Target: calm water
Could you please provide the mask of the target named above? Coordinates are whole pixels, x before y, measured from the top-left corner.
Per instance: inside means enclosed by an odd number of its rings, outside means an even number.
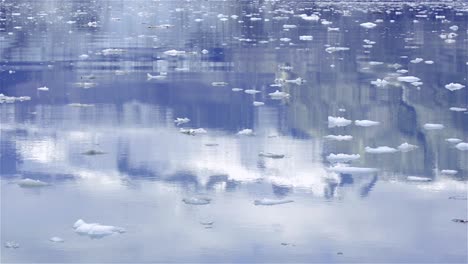
[[[468,80],[468,5],[462,1],[445,4],[314,4],[304,1],[213,1],[7,0],[0,2],[0,94],[0,122],[1,262],[431,262],[468,262],[467,224],[452,219],[468,219],[467,192],[468,168],[468,110]],[[112,226],[100,237],[94,227],[80,234],[74,223],[78,220]],[[357,126],[354,120],[372,120],[380,123],[363,122],[372,126]],[[190,122],[176,125],[175,118],[190,118]],[[342,135],[347,140],[332,140],[329,135]],[[269,94],[279,89],[281,98],[272,98]],[[64,242],[50,242],[50,237],[60,237]],[[406,83],[404,76],[418,77]],[[29,96],[31,100],[19,100],[21,96]],[[280,201],[285,204],[263,205]]]

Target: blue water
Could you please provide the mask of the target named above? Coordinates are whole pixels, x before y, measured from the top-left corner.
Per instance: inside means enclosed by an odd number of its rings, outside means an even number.
[[[0,117],[1,263],[164,262],[468,262],[467,224],[451,221],[468,218],[467,190],[468,152],[462,148],[468,140],[468,88],[446,89],[450,83],[468,86],[468,4],[462,1],[445,4],[359,3],[311,3],[307,1],[121,1],[99,0],[29,1],[9,0],[0,2],[0,95]],[[126,232],[117,232],[101,237],[80,233],[73,225],[78,220],[123,228]],[[354,154],[355,160],[336,165],[329,154]],[[333,127],[328,118],[341,117],[354,122],[346,126]],[[380,122],[373,127],[356,126],[355,119]],[[330,135],[350,135],[352,140],[337,141],[325,138]],[[268,96],[277,90],[290,94],[278,101]],[[390,153],[369,153],[369,148],[391,147]],[[262,198],[288,203],[262,206]],[[403,76],[416,76],[420,83],[400,81]],[[231,89],[235,88],[259,90],[254,95]],[[24,179],[37,180],[40,186],[26,186]],[[370,82],[383,78],[388,84],[378,87]],[[442,124],[443,129],[428,130],[426,124]],[[397,147],[406,142],[416,147],[403,151]],[[177,126],[175,118],[187,118],[191,121]],[[63,239],[63,244],[49,241],[54,235]],[[237,135],[244,129],[252,129],[252,135]],[[182,201],[208,201],[203,206]],[[206,133],[180,131],[203,128]],[[371,21],[374,29],[359,25]],[[333,46],[347,49],[333,52]],[[148,80],[147,73],[159,77]],[[254,100],[265,105],[254,106]],[[31,100],[18,100],[25,95]],[[18,248],[7,246],[17,242]]]

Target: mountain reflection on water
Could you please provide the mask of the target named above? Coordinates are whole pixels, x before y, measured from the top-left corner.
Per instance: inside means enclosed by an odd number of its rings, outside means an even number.
[[[8,1],[0,2],[0,93],[10,97],[30,96],[30,100],[0,103],[1,244],[14,240],[21,244],[19,249],[2,249],[1,260],[7,262],[105,262],[203,261],[262,262],[268,261],[467,262],[467,226],[450,221],[454,218],[467,219],[467,199],[468,152],[456,147],[459,142],[468,142],[468,88],[450,91],[446,86],[451,83],[468,84],[468,5],[462,1],[448,4],[354,3],[310,3],[306,1],[78,1]],[[101,239],[90,239],[73,233],[72,224],[80,218],[124,227],[128,232]],[[377,126],[330,126],[329,117],[378,121]],[[20,188],[18,180],[29,178],[50,184],[40,188]],[[295,202],[265,207],[253,202],[262,198]],[[394,153],[375,154],[366,152],[366,147],[375,148],[383,145],[396,149]],[[207,205],[183,204],[189,197],[210,197]],[[333,154],[352,154],[354,160],[337,163]],[[352,140],[329,140],[328,135],[350,135]],[[400,81],[401,76],[417,76],[421,83]],[[417,147],[406,152],[396,148],[406,142]],[[46,241],[57,234],[66,242],[54,244]],[[277,90],[290,95],[279,99],[269,95]],[[442,124],[444,129],[428,130],[426,124]],[[178,125],[175,118],[187,118],[191,121]],[[252,95],[232,88],[260,91]],[[238,135],[244,129],[252,129],[252,135]],[[194,133],[191,129],[203,128],[207,133]],[[385,80],[387,84],[375,85],[377,79]],[[375,28],[360,26],[371,21]]]

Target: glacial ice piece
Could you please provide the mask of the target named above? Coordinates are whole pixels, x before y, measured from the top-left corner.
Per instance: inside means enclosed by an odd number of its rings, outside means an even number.
[[[31,188],[40,187],[49,186],[49,184],[45,182],[39,180],[35,180],[27,178],[20,180],[16,183],[21,187],[26,188]]]
[[[290,95],[289,94],[285,92],[281,92],[278,90],[274,91],[276,92],[270,93],[269,92],[269,96],[273,99],[281,99],[288,98]]]
[[[31,97],[27,96],[14,97],[12,96],[7,96],[1,93],[0,94],[0,104],[5,103],[13,103],[17,101],[21,102],[26,101],[32,100],[31,99]]]
[[[459,172],[456,170],[451,170],[447,169],[445,170],[441,170],[441,174],[446,175],[455,175]]]
[[[185,117],[183,118],[176,118],[174,121],[174,122],[177,126],[190,122],[190,119]]]
[[[450,111],[459,112],[464,112],[468,110],[467,108],[463,107],[450,107],[449,109]]]
[[[184,51],[180,51],[173,49],[174,50],[170,50],[163,52],[164,55],[176,57],[174,56],[181,56],[186,54],[186,52]]]
[[[348,120],[342,117],[338,117],[328,116],[328,126],[329,128],[338,127],[342,127],[350,125],[353,122],[350,120]]]
[[[376,27],[378,25],[376,24],[371,22],[367,22],[365,23],[361,23],[360,26],[365,28],[367,29],[371,29]]]
[[[248,94],[253,94],[260,93],[260,91],[253,89],[247,89],[243,91]]]
[[[236,134],[238,135],[249,136],[255,135],[254,134],[252,129],[244,129],[240,131]]]
[[[340,51],[347,51],[351,49],[347,47],[329,47],[324,50],[328,53],[332,53]]]
[[[462,140],[457,138],[450,138],[446,139],[447,142],[452,143],[458,143],[462,142]]]
[[[94,156],[95,155],[102,155],[107,153],[97,150],[89,150],[87,151],[82,153],[82,155]]]
[[[380,124],[380,122],[368,120],[355,120],[355,125],[365,127],[375,126]]]
[[[303,35],[299,36],[299,39],[303,41],[311,41],[313,40],[313,36],[309,35]]]
[[[378,79],[374,81],[371,81],[371,84],[376,86],[379,87],[384,87],[389,84],[388,83],[386,80],[382,79]]]
[[[441,124],[427,123],[423,125],[424,129],[429,130],[439,130],[444,128],[444,125]]]
[[[239,92],[244,90],[241,88],[232,88],[231,90],[234,92]]]
[[[193,205],[206,205],[210,203],[211,201],[211,199],[209,198],[203,198],[192,197],[188,198],[185,198],[181,200],[186,204]]]
[[[397,80],[401,82],[405,82],[409,83],[418,82],[420,81],[420,78],[413,76],[399,76],[401,77],[397,77]]]
[[[91,238],[100,238],[111,235],[124,233],[127,231],[123,228],[114,226],[102,225],[98,223],[86,223],[84,220],[80,219],[74,223],[73,227],[75,230],[75,232],[81,235],[86,235],[90,237]]]
[[[408,152],[414,150],[418,148],[416,145],[408,144],[410,143],[404,142],[406,143],[402,143],[402,144],[396,148],[402,152]]]
[[[37,88],[37,90],[42,91],[49,91],[49,88],[45,86]]]
[[[4,246],[6,247],[4,248],[15,249],[16,249],[20,247],[19,243],[14,241],[7,241]]]
[[[421,58],[416,58],[412,60],[409,62],[416,64],[420,63],[421,62],[425,60]]]
[[[258,101],[254,101],[253,104],[253,106],[258,106],[256,107],[261,106],[262,106],[266,103]]]
[[[366,146],[368,147],[365,147],[365,152],[372,154],[381,154],[394,153],[399,151],[397,149],[386,146],[381,146],[374,148],[370,147]]]
[[[276,159],[281,159],[285,157],[285,155],[283,154],[278,154],[272,153],[266,152],[268,153],[260,152],[259,155],[261,157]]]
[[[446,85],[445,84],[445,88],[451,91],[454,91],[462,89],[466,86],[458,83],[451,83]]]
[[[292,200],[278,200],[274,199],[262,198],[264,199],[254,200],[254,205],[259,206],[268,206],[279,205],[289,203],[295,202]]]
[[[181,133],[194,136],[198,134],[205,134],[208,132],[205,129],[201,128],[194,129],[190,129],[180,128],[180,130],[179,130]]]
[[[334,163],[349,162],[360,158],[360,155],[358,154],[345,154],[341,153],[337,154],[331,153],[326,158],[328,161]]]
[[[410,181],[425,182],[432,181],[432,179],[431,178],[416,176],[409,176],[408,175],[407,180]]]
[[[75,107],[92,107],[95,105],[91,104],[87,104],[75,103],[71,103],[67,105],[70,105],[68,106]]]
[[[337,164],[337,165],[330,168],[329,167],[329,171],[337,173],[350,174],[365,174],[374,173],[378,171],[379,170],[375,168],[361,167],[356,167],[348,166],[344,164]]]
[[[352,140],[353,137],[350,135],[328,135],[324,137],[324,138],[328,140],[343,141],[347,141]]]
[[[226,82],[212,82],[211,85],[217,87],[225,86],[229,84]]]
[[[49,241],[56,243],[62,243],[65,241],[61,238],[56,236],[49,238]]]
[[[152,75],[149,73],[147,73],[147,78],[148,82],[150,80],[156,79],[154,80],[162,80],[166,78],[167,78],[167,74],[165,73],[161,73],[158,75]]]
[[[462,143],[458,143],[455,147],[459,150],[464,151],[468,151],[468,143],[464,142],[460,142]]]

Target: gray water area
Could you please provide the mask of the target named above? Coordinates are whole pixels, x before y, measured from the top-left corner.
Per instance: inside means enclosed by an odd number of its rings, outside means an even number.
[[[395,2],[227,1],[168,1],[54,0],[34,1],[0,0],[0,182],[1,200],[0,259],[1,263],[244,262],[356,262],[467,263],[468,225],[462,221],[468,219],[467,189],[468,169],[468,88],[468,4],[464,1],[407,3]]]

